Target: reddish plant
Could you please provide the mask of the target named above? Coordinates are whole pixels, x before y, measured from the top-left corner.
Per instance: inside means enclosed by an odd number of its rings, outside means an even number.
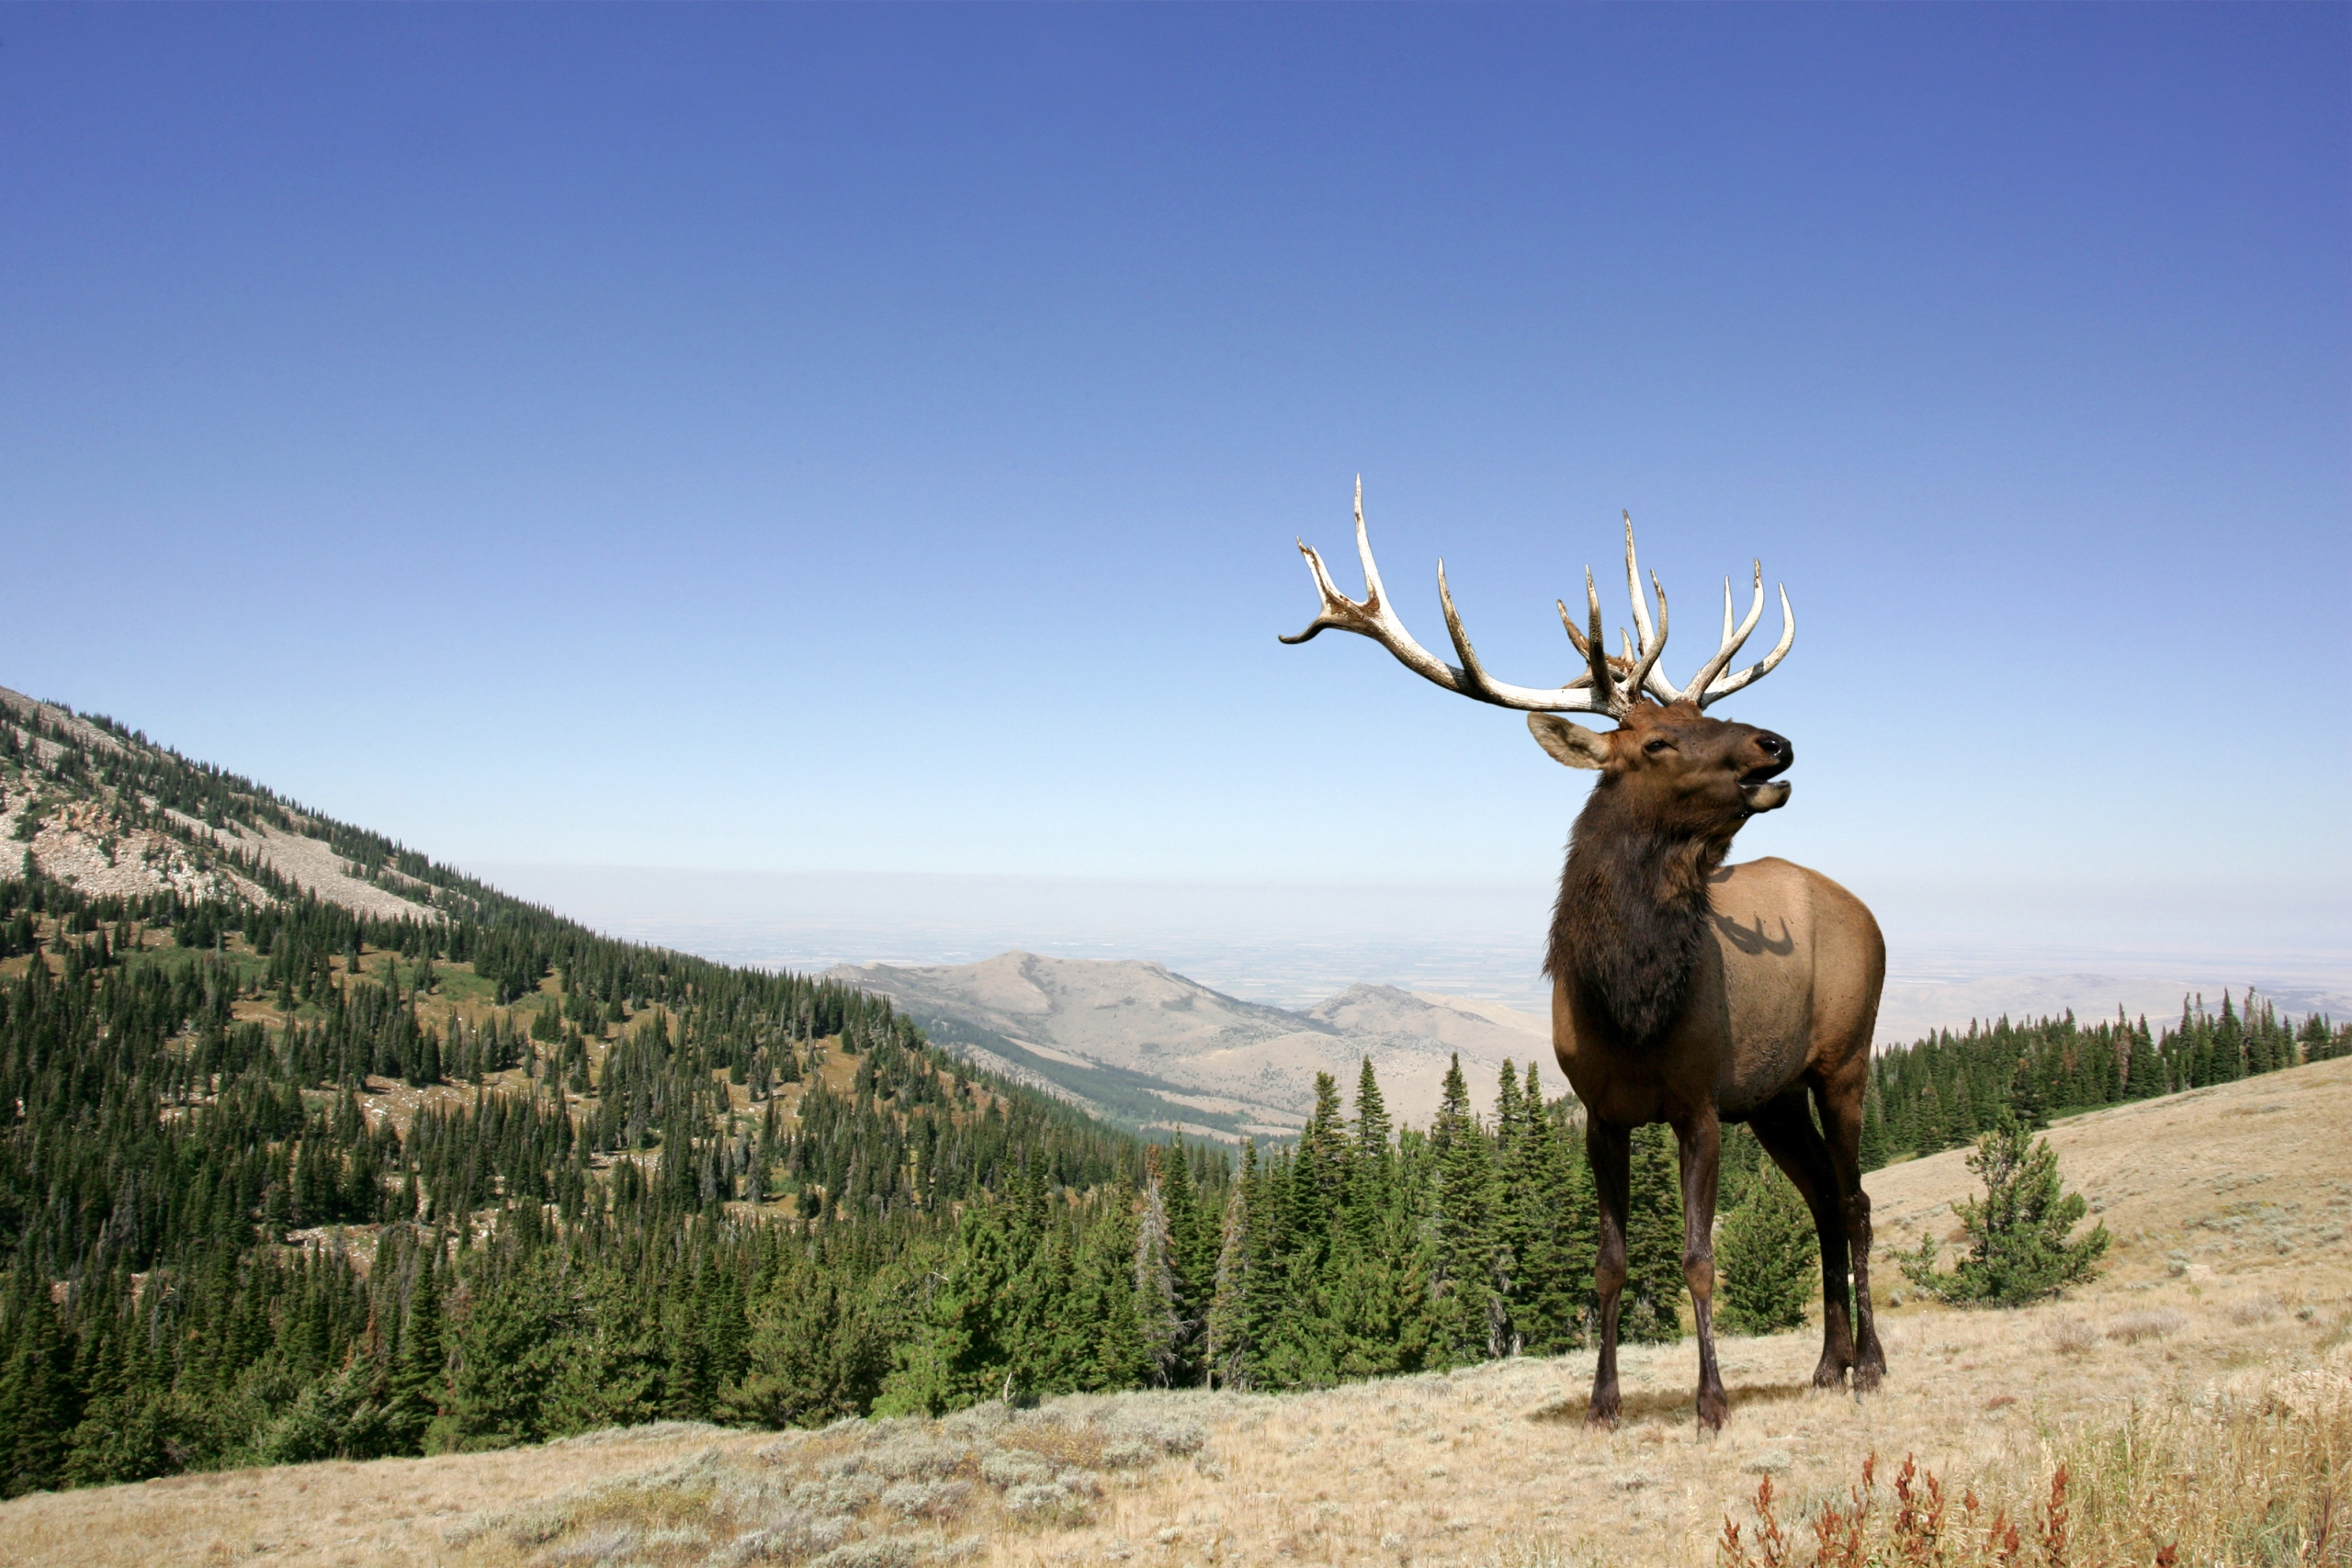
[[[2041,1550],[2046,1568],[2064,1568],[2068,1551],[2068,1512],[2067,1491],[2069,1481],[2069,1468],[2062,1461],[2052,1473],[2041,1534]]]

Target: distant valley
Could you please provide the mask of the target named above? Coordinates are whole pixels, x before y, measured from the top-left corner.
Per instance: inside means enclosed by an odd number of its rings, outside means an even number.
[[[1489,1100],[1502,1063],[1540,1060],[1552,1077],[1548,1021],[1498,1004],[1360,984],[1300,1012],[1239,1000],[1149,962],[1065,959],[1012,951],[980,963],[944,966],[838,965],[821,976],[887,998],[951,1054],[1037,1088],[1115,1123],[1232,1140],[1255,1133],[1283,1134],[1295,1130],[1313,1103],[1315,1075],[1327,1071],[1351,1089],[1364,1059],[1371,1059],[1392,1111],[1405,1122],[1427,1124],[1451,1057],[1459,1053],[1477,1100]]]

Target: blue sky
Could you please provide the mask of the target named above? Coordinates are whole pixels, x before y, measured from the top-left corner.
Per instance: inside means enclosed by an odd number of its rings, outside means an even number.
[[[1424,642],[1442,645],[1430,570],[1441,553],[1483,656],[1506,679],[1550,684],[1572,668],[1550,602],[1611,561],[1623,507],[1682,612],[1676,678],[1703,655],[1720,579],[1759,555],[1802,623],[1788,665],[1724,711],[1794,739],[1796,800],[1741,842],[1822,867],[1874,899],[1996,931],[2017,910],[2217,942],[2256,928],[2346,949],[2349,332],[2348,10],[2340,6],[10,8],[0,20],[0,682],[100,711],[459,863],[922,872],[1294,884],[1542,882],[1586,785],[1536,751],[1517,716],[1449,697],[1352,637],[1279,647],[1315,610],[1294,536],[1321,545],[1350,584],[1348,494],[1359,472],[1385,573]]]

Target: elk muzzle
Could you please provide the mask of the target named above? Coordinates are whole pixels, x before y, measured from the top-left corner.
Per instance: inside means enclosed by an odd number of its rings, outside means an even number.
[[[1763,760],[1741,776],[1738,784],[1745,810],[1752,815],[1777,809],[1786,804],[1792,794],[1792,784],[1779,776],[1793,763],[1793,746],[1784,738],[1771,731],[1759,730],[1748,739],[1750,746]]]

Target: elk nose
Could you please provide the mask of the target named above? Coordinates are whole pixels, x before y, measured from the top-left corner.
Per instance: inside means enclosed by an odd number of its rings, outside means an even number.
[[[1793,761],[1792,745],[1784,738],[1771,731],[1758,731],[1754,739],[1757,746],[1771,762],[1784,767]]]

